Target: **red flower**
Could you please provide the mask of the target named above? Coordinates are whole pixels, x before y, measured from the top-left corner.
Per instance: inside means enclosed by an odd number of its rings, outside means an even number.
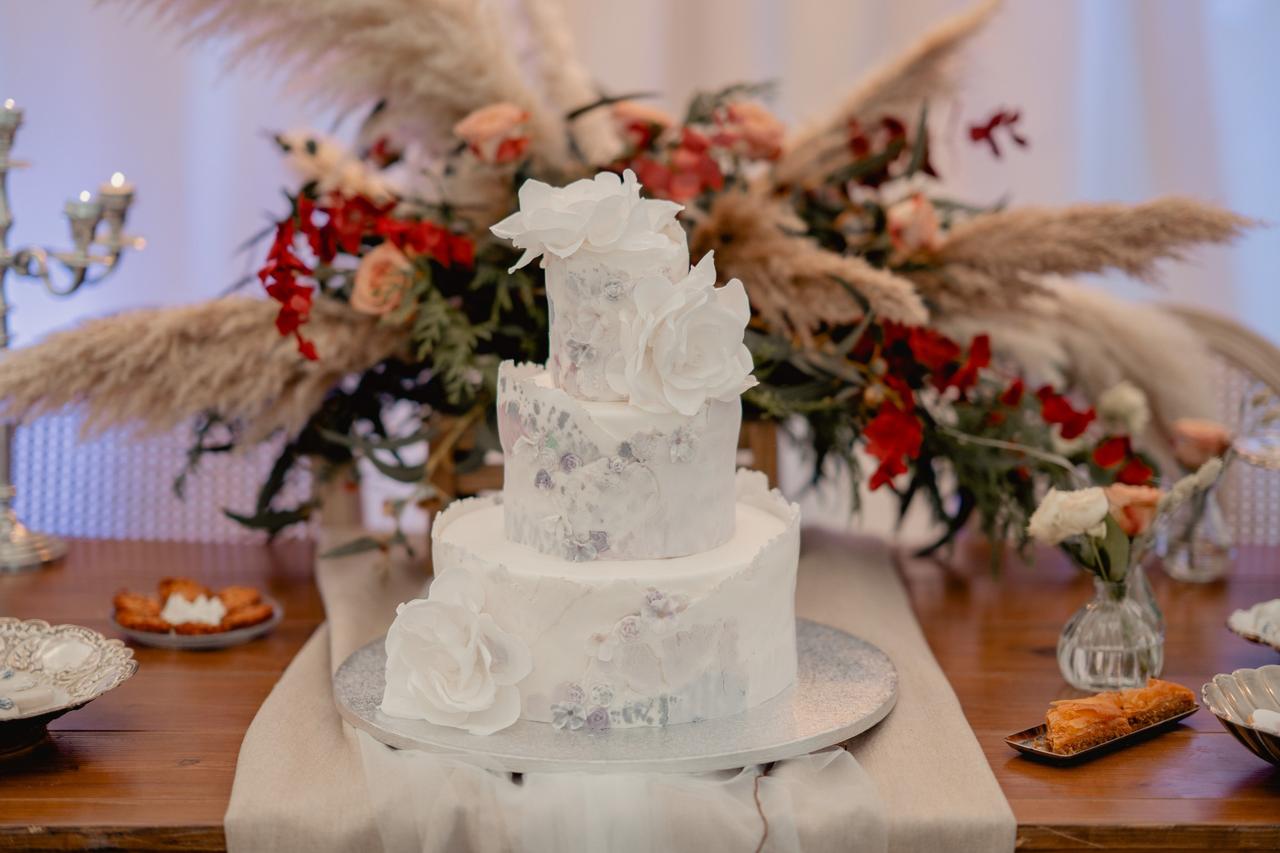
[[[911,411],[912,403],[908,396],[902,406],[891,402],[884,403],[864,430],[867,452],[881,462],[871,479],[870,484],[871,491],[891,482],[894,476],[908,472],[907,460],[918,458],[923,436],[922,424]]]
[[[1025,388],[1023,380],[1019,377],[1014,380],[1000,396],[999,401],[1006,406],[1016,406],[1021,402]]]
[[[991,360],[991,351],[989,337],[984,334],[975,337],[970,344],[968,358],[949,378],[947,384],[960,390],[965,391],[971,388],[977,383],[979,371],[989,365]]]
[[[1046,423],[1059,425],[1062,439],[1072,439],[1081,435],[1095,418],[1095,412],[1092,408],[1082,411],[1075,410],[1065,397],[1056,393],[1051,386],[1045,385],[1036,392],[1041,402],[1041,416]]]
[[[957,344],[938,332],[925,327],[911,327],[908,332],[908,344],[915,359],[931,372],[938,372],[959,357],[961,350]]]
[[[1002,127],[1007,128],[1007,134],[1012,141],[1020,147],[1025,147],[1029,144],[1027,138],[1019,134],[1016,127],[1021,118],[1019,110],[1010,110],[1000,109],[991,115],[985,123],[969,125],[969,139],[975,143],[984,143],[988,145],[993,155],[997,158],[1001,158],[1001,152],[995,135],[997,130]]]
[[[1152,482],[1155,472],[1138,457],[1134,455],[1117,475],[1117,482],[1132,485],[1145,485]]]
[[[681,130],[680,141],[671,151],[668,164],[663,164],[649,157],[637,157],[626,165],[636,173],[638,179],[651,194],[679,202],[686,202],[709,190],[718,191],[724,187],[724,176],[715,160],[710,153],[711,143],[705,136],[685,126]]]
[[[269,296],[281,304],[276,320],[276,325],[280,335],[294,335],[300,353],[309,360],[316,360],[318,356],[313,343],[302,336],[299,329],[309,318],[313,295],[312,288],[298,283],[297,276],[310,274],[311,270],[294,254],[295,225],[292,217],[278,224],[275,237],[265,265],[257,273]]]
[[[1131,446],[1130,439],[1125,436],[1117,436],[1106,439],[1097,446],[1093,453],[1093,459],[1096,464],[1105,469],[1112,468],[1119,465],[1131,455]]]

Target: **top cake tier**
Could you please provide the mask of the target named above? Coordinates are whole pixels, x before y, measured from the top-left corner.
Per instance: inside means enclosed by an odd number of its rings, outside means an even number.
[[[643,279],[660,279],[671,284],[682,281],[689,272],[689,255],[684,231],[675,219],[682,206],[671,202],[642,198],[634,174],[628,170],[622,177],[608,172],[558,188],[532,180],[523,184],[519,192],[520,209],[493,227],[494,234],[511,240],[524,253],[512,271],[540,257],[545,272],[550,321],[548,369],[556,386],[577,399],[593,401],[621,401],[630,397],[620,376],[619,346],[624,334],[624,317],[633,306],[634,290]],[[616,375],[611,383],[609,374],[611,361]]]

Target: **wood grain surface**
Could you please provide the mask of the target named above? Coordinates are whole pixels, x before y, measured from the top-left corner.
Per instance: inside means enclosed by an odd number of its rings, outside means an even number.
[[[1019,822],[1018,850],[1280,850],[1280,772],[1238,743],[1205,708],[1168,732],[1074,767],[1049,765],[1020,756],[1003,742],[1003,737],[1041,722],[1050,700],[1079,695],[1061,679],[1056,660],[1056,639],[1069,616],[1092,596],[1092,581],[1055,552],[1040,552],[1032,566],[1011,557],[997,578],[991,573],[988,551],[970,540],[947,560],[900,559],[917,617],[954,689]],[[1242,547],[1235,568],[1228,580],[1207,585],[1180,584],[1154,570],[1149,573],[1167,623],[1164,678],[1184,684],[1196,693],[1216,673],[1280,662],[1280,653],[1245,641],[1224,626],[1231,610],[1280,596],[1280,548]]]
[[[222,823],[241,739],[260,703],[323,616],[311,569],[312,547],[300,542],[268,547],[77,541],[66,563],[37,574],[0,577],[0,614],[81,623],[111,635],[110,597],[120,586],[146,589],[164,574],[188,574],[216,587],[233,582],[256,584],[284,603],[286,619],[271,636],[238,648],[214,652],[184,652],[138,648],[139,673],[116,691],[54,723],[51,740],[25,755],[0,762],[0,849],[112,849],[217,850],[223,847]],[[1205,709],[1168,733],[1075,767],[1046,766],[1020,757],[1003,743],[1003,736],[1038,722],[1050,700],[1073,694],[1056,671],[1055,643],[1064,621],[1091,596],[1090,580],[1051,553],[1032,566],[1011,559],[998,579],[990,574],[985,550],[970,542],[947,560],[900,559],[919,620],[1019,821],[1019,850],[1280,850],[1280,772],[1242,748]],[[1280,662],[1280,653],[1238,639],[1223,624],[1232,609],[1280,595],[1280,548],[1245,548],[1229,581],[1206,586],[1179,585],[1154,572],[1153,582],[1167,618],[1166,676],[1196,690],[1216,672]]]

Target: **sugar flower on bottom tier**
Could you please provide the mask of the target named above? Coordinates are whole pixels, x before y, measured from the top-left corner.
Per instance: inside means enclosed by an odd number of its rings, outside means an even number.
[[[483,609],[485,598],[482,586],[467,573],[442,573],[432,584],[428,597],[401,604],[386,640],[387,663],[386,684],[381,710],[392,717],[424,720],[434,724],[464,729],[474,735],[490,735],[513,724],[521,712],[521,698],[516,686],[533,669],[529,651],[518,638],[503,631]]]
[[[708,252],[683,281],[673,283],[659,276],[642,278],[635,284],[630,305],[621,312],[619,351],[612,355],[605,371],[612,390],[627,397],[631,405],[650,412],[677,412],[689,416],[695,415],[708,399],[731,401],[757,382],[751,375],[753,360],[742,338],[751,313],[743,284],[737,278],[717,289],[713,253]]]

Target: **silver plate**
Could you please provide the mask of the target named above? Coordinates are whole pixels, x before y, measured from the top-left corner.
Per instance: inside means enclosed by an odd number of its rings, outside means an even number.
[[[55,690],[55,701],[19,716],[0,720],[0,756],[22,750],[42,740],[48,723],[64,714],[75,710],[116,687],[133,675],[137,668],[133,650],[117,639],[108,639],[98,632],[79,625],[53,625],[38,619],[24,620],[0,616],[0,670],[8,669],[33,675],[41,682]]]
[[[226,648],[246,643],[268,633],[280,624],[284,614],[282,606],[275,599],[264,595],[261,600],[272,607],[273,613],[266,621],[243,628],[207,634],[181,634],[174,632],[165,633],[130,629],[121,625],[112,617],[112,624],[130,640],[141,645],[162,648],[186,650],[213,650]]]
[[[697,772],[730,769],[794,757],[836,744],[867,731],[887,716],[896,702],[898,677],[891,660],[876,646],[842,631],[806,620],[797,620],[798,674],[796,684],[778,697],[736,716],[665,727],[622,728],[600,733],[561,732],[549,724],[523,720],[490,736],[478,736],[424,722],[387,717],[378,708],[384,689],[385,649],[380,638],[350,655],[334,675],[334,696],[340,714],[347,722],[391,747],[473,757],[512,772]]]

